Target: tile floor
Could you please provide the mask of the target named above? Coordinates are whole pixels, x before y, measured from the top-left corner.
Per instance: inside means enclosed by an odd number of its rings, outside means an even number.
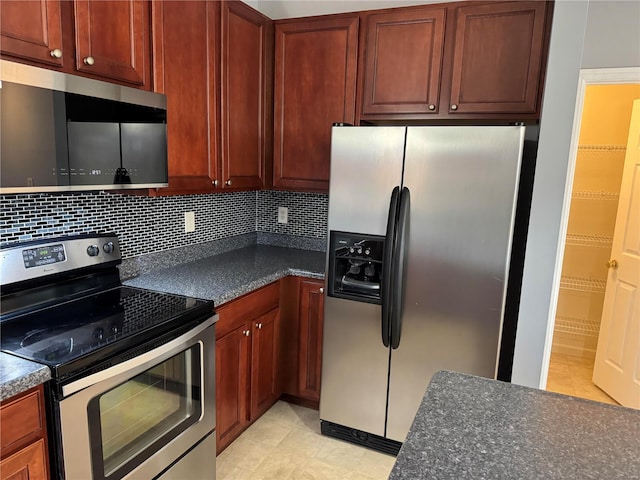
[[[619,404],[592,382],[593,366],[593,360],[586,359],[574,356],[556,353],[552,353],[549,368],[547,386],[548,391],[570,395],[611,404]]]
[[[217,480],[261,480],[265,479],[282,480],[288,479],[303,480],[386,480],[395,461],[395,457],[387,455],[321,435],[318,411],[279,401],[217,457]]]

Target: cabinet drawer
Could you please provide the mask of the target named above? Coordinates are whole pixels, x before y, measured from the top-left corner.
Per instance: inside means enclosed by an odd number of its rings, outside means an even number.
[[[44,439],[40,439],[24,448],[16,453],[4,459],[0,463],[0,480],[26,479],[33,480],[44,480],[48,478],[46,463],[46,452]]]
[[[44,416],[42,410],[43,404],[42,391],[42,387],[27,391],[22,395],[5,403],[0,406],[0,455],[4,455],[38,437],[44,436],[44,428],[43,420]]]
[[[225,304],[217,309],[220,318],[216,325],[216,335],[218,339],[249,319],[256,318],[279,306],[280,281],[277,281]]]

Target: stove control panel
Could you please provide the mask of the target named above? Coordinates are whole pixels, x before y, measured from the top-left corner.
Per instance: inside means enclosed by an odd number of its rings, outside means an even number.
[[[104,264],[117,264],[121,262],[121,257],[117,235],[113,234],[87,234],[38,240],[5,245],[0,250],[0,278],[2,286],[13,284],[19,282]]]

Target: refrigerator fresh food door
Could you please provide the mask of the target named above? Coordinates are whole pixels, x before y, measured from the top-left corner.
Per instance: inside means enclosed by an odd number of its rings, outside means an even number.
[[[379,435],[384,435],[389,357],[389,349],[383,345],[381,333],[381,305],[326,296],[325,301],[322,384],[320,403],[320,419]],[[385,236],[388,211],[392,189],[401,184],[405,133],[405,127],[334,127],[332,134],[328,230]]]
[[[399,341],[397,349],[392,349],[390,369],[387,437],[399,441],[404,440],[431,377],[438,370],[447,369],[491,378],[495,378],[501,330],[521,158],[524,139],[524,127],[408,127],[403,186],[410,190],[411,201],[405,297],[400,332],[394,332]]]

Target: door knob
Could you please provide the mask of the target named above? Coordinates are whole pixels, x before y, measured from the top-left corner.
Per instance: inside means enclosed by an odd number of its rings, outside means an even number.
[[[262,323],[257,323],[256,326],[259,330],[260,329],[262,328]]]
[[[60,49],[56,48],[50,52],[51,57],[58,59],[60,59],[62,56],[62,52]]]
[[[452,104],[450,108],[454,111],[458,109],[458,105],[454,104]]]
[[[228,186],[231,186],[232,185],[232,181],[233,180],[229,179],[224,183]]]
[[[218,181],[217,179],[213,180],[212,181],[212,185],[215,187],[217,187],[219,182]]]
[[[428,107],[428,108],[430,111],[434,111],[435,110],[435,106],[434,104],[430,104]]]
[[[614,259],[611,260],[607,262],[607,267],[613,269],[617,269],[618,267],[618,261]]]
[[[94,65],[95,61],[93,57],[91,56],[87,56],[89,57],[84,58],[83,62],[85,63],[83,64],[90,65],[88,66]]]
[[[322,294],[324,293],[324,288],[322,287],[319,288],[319,293]]]

